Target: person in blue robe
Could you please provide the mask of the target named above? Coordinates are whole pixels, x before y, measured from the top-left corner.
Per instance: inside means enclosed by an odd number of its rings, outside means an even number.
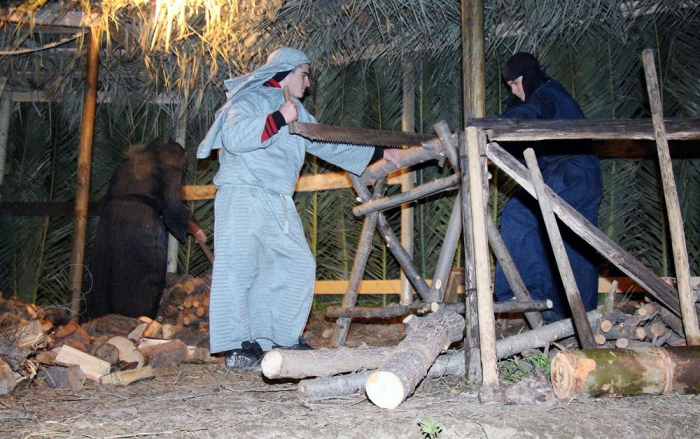
[[[543,312],[543,317],[547,324],[570,316],[569,307],[538,202],[527,191],[521,190],[506,203],[501,215],[500,228],[502,237],[533,300],[552,300],[554,309]],[[577,141],[566,140],[562,141],[518,142],[505,148],[523,162],[522,153],[526,147],[534,149],[545,184],[593,224],[597,224],[598,211],[602,196],[602,169],[589,140]],[[504,66],[502,76],[508,90],[506,110],[497,117],[517,119],[585,119],[584,115],[578,104],[562,85],[545,73],[536,57],[529,53],[519,52],[512,56]],[[571,267],[586,311],[596,308],[598,301],[598,276],[595,251],[586,243],[565,226],[560,228]],[[513,300],[514,294],[504,275],[501,265],[497,262],[494,283],[495,297],[500,301]]]

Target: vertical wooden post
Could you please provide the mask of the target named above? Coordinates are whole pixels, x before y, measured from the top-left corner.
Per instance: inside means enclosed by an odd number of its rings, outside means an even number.
[[[485,66],[484,43],[484,26],[483,22],[484,10],[484,0],[462,0],[462,65],[464,116],[464,127],[468,125],[469,118],[485,118]]]
[[[481,365],[481,359],[479,347],[479,330],[476,291],[473,234],[469,174],[466,133],[462,130],[458,132],[459,167],[461,174],[461,188],[460,192],[461,198],[462,226],[465,258],[464,262],[465,272],[464,276],[465,288],[465,317],[466,323],[464,343],[466,379],[468,383],[476,383],[481,381],[482,374]]]
[[[402,130],[406,132],[414,132],[414,113],[415,109],[414,78],[414,64],[407,60],[404,64],[403,77],[403,98],[402,121]],[[401,206],[401,243],[403,247],[409,255],[413,256],[414,242],[414,208],[408,203]],[[401,284],[400,305],[407,305],[413,302],[414,290],[406,276],[405,272],[401,270],[400,278]],[[413,189],[414,185],[415,172],[412,172],[408,169],[403,169],[401,177],[401,190],[404,192]]]
[[[485,216],[486,211],[483,190],[481,147],[479,140],[479,130],[475,127],[467,127],[467,149],[471,207],[477,297],[477,301],[482,371],[482,388],[498,388],[497,358],[495,344],[495,320],[492,297],[490,277],[490,263]]]
[[[533,150],[529,148],[524,151],[524,155],[531,174],[531,178],[541,210],[546,228],[568,301],[572,314],[573,320],[581,345],[585,349],[595,349],[597,345],[594,339],[590,324],[587,317],[566,251],[549,198],[545,191],[545,185]]]
[[[187,105],[185,99],[181,97],[182,101],[178,104],[182,107],[178,108],[177,117],[177,122],[175,136],[175,141],[186,148],[185,139],[186,141],[186,133],[187,117],[186,109]],[[177,271],[179,243],[171,234],[168,234],[167,263],[166,273],[176,273]]]
[[[643,61],[656,141],[665,200],[666,204],[673,250],[681,313],[687,345],[696,346],[700,345],[700,332],[697,315],[694,304],[695,300],[690,283],[690,273],[684,229],[673,172],[663,118],[663,113],[655,64],[652,49],[645,49],[643,53]]]
[[[4,178],[4,171],[6,159],[8,137],[9,133],[9,124],[11,113],[11,100],[9,92],[5,93],[4,88],[8,78],[0,78],[0,186],[2,186]]]
[[[70,287],[72,292],[70,309],[72,321],[77,322],[79,315],[82,284],[86,229],[89,197],[91,164],[96,106],[101,30],[93,26],[88,33],[88,41],[86,67],[86,76],[79,142],[79,149],[73,242],[72,247],[69,279]]]

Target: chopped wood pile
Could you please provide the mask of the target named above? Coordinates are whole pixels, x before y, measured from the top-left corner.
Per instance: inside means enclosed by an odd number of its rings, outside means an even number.
[[[208,329],[209,277],[197,278],[186,276],[181,278],[171,278],[165,290],[156,320],[144,316],[137,319],[112,314],[98,318],[81,325],[69,321],[67,310],[58,308],[42,309],[33,304],[26,304],[16,299],[0,300],[0,395],[8,394],[22,381],[33,381],[38,385],[74,391],[82,389],[87,379],[106,385],[124,385],[155,376],[155,368],[172,366],[185,362],[205,362],[211,359],[208,349]]]

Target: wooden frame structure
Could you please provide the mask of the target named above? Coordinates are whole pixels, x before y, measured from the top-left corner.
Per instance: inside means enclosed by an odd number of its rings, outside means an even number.
[[[464,236],[467,265],[465,269],[466,315],[465,361],[467,377],[474,381],[480,378],[482,384],[481,401],[499,400],[496,363],[497,357],[489,270],[489,243],[496,257],[506,268],[508,280],[514,287],[518,301],[529,302],[530,298],[502,242],[494,224],[488,220],[484,195],[488,193],[487,160],[498,167],[539,200],[545,216],[551,215],[550,239],[555,243],[559,240],[554,215],[602,255],[641,286],[672,313],[683,317],[688,345],[694,345],[693,332],[697,330],[697,307],[693,306],[692,313],[683,312],[682,302],[690,300],[670,285],[614,242],[543,184],[538,170],[526,168],[498,145],[497,141],[571,139],[658,139],[659,123],[669,129],[663,129],[666,139],[700,140],[700,120],[672,120],[664,121],[632,120],[523,121],[472,119],[464,132],[451,133],[444,122],[434,125],[439,138],[422,143],[423,148],[409,148],[398,159],[403,168],[434,160],[442,166],[447,158],[455,174],[392,197],[383,197],[387,176],[395,169],[390,163],[383,161],[371,166],[359,177],[350,177],[361,202],[354,210],[356,215],[365,215],[365,223],[357,252],[352,276],[343,300],[343,307],[331,310],[338,316],[335,339],[336,346],[344,346],[351,317],[342,313],[353,308],[356,302],[359,283],[364,271],[372,234],[377,228],[424,303],[441,302],[459,237]],[[430,286],[412,264],[411,259],[387,223],[381,211],[449,189],[458,191],[443,248]],[[569,272],[563,281],[574,289],[566,292],[574,313],[573,323],[583,347],[594,348],[589,317],[583,309],[572,277]],[[537,312],[529,311],[526,315],[533,330],[543,324]],[[331,141],[341,128],[327,129],[325,140]],[[367,190],[374,182],[374,194]],[[534,154],[530,153],[529,162],[533,162]]]

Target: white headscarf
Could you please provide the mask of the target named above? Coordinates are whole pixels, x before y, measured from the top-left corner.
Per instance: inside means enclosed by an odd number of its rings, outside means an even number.
[[[298,50],[286,46],[276,50],[269,55],[266,64],[249,74],[229,79],[223,82],[227,89],[227,102],[216,112],[214,121],[203,140],[198,147],[197,154],[197,158],[203,159],[209,157],[212,149],[218,149],[223,147],[220,134],[222,119],[222,115],[231,104],[234,98],[242,92],[246,90],[260,86],[280,72],[289,71],[303,64],[310,64],[310,61],[306,54]]]

